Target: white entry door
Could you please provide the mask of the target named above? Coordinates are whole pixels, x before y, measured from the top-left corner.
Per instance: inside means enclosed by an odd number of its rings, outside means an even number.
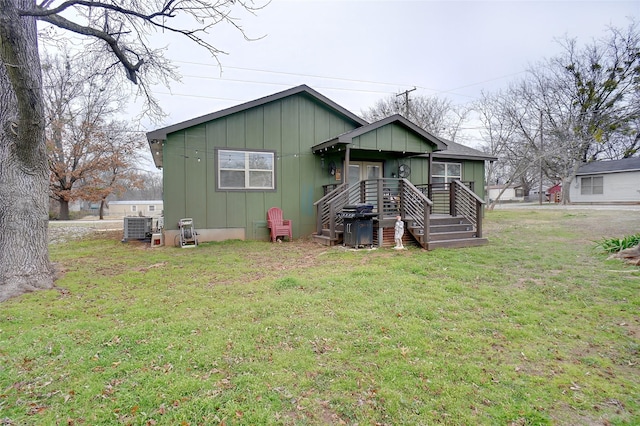
[[[349,186],[358,184],[360,180],[383,178],[382,171],[382,162],[357,162],[351,162],[349,166]],[[363,202],[374,206],[374,211],[377,211],[377,201],[374,194],[368,193],[365,196],[366,200],[361,200],[358,202]]]
[[[382,178],[382,162],[373,162],[355,161],[349,163],[349,171],[348,182],[350,186],[357,183],[361,180],[370,179]]]

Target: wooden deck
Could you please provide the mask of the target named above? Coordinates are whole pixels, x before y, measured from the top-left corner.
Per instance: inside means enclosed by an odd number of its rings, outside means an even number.
[[[374,212],[379,212],[379,216],[373,219],[373,241],[375,246],[380,247],[394,246],[394,228],[397,215],[400,215],[405,223],[405,233],[403,242],[408,245],[417,245],[429,250],[437,248],[453,248],[484,245],[488,243],[487,239],[482,237],[482,201],[468,188],[458,181],[451,183],[448,191],[449,201],[438,207],[438,214],[430,213],[435,206],[419,189],[404,179],[395,179],[391,182],[387,179],[373,179],[351,186],[341,185],[315,203],[318,213],[318,227],[312,238],[317,242],[329,246],[343,243],[342,221],[336,214],[347,204],[365,203],[374,205]],[[390,196],[389,188],[395,188],[398,195]]]

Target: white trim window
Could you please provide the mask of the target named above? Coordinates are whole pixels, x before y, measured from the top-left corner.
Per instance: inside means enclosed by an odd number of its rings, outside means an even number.
[[[137,205],[131,205],[131,211],[133,212],[137,212]]]
[[[603,195],[603,176],[594,176],[592,177],[581,177],[581,195]]]
[[[218,176],[217,184],[217,188],[223,190],[270,190],[275,189],[275,153],[267,151],[218,150],[217,162],[218,168],[217,172]]]
[[[156,206],[154,205],[149,205],[148,208],[148,212],[155,212],[156,210]]]
[[[462,180],[462,163],[436,162],[432,163],[433,168],[432,175],[432,183],[449,183],[455,180]]]

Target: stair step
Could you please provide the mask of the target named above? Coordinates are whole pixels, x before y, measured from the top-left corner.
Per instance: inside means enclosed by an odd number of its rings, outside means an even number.
[[[322,234],[318,234],[316,233],[312,234],[312,240],[320,244],[328,246],[332,246],[336,245],[341,244],[342,240],[342,232],[336,232],[336,238],[331,239],[329,235],[324,235],[324,229]]]
[[[469,231],[473,229],[473,226],[468,223],[466,224],[430,224],[429,228],[431,233],[448,232],[465,231]]]
[[[429,232],[429,242],[433,241],[452,240],[462,239],[475,238],[477,232],[473,231],[457,231],[453,232]]]
[[[440,217],[436,217],[430,216],[430,225],[436,225],[459,224],[467,224],[470,222],[466,218],[462,216]]]
[[[329,237],[331,232],[330,231],[329,229],[323,228],[321,234],[317,234],[315,233],[312,235],[320,235],[324,236]],[[340,230],[336,230],[335,233],[336,237],[338,237],[342,235],[344,231]]]
[[[435,241],[431,241],[427,243],[427,250],[431,250],[439,248],[458,248],[480,246],[488,244],[488,239],[484,238],[468,238],[466,239],[443,240]]]

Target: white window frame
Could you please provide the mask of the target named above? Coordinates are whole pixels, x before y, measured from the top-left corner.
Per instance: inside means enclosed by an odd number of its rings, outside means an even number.
[[[587,177],[580,177],[580,187],[581,185],[580,191],[581,195],[604,195],[604,176],[589,176]],[[599,185],[594,185],[594,180],[599,180]]]
[[[137,205],[131,205],[131,211],[133,212],[137,212]]]
[[[444,175],[438,174],[432,174],[432,182],[434,178],[444,178],[444,183],[450,183],[457,179],[462,181],[462,163],[444,162],[436,162],[432,162],[432,166],[437,165],[444,165],[445,169]],[[449,174],[449,165],[456,165],[459,167],[460,173],[459,175],[453,175]]]
[[[155,212],[156,210],[156,206],[154,205],[149,205],[148,208],[148,212]]]
[[[229,191],[257,191],[255,190],[268,191],[275,190],[276,181],[275,170],[276,165],[275,163],[276,157],[274,151],[247,150],[233,149],[218,149],[217,152],[216,162],[217,174],[217,183],[216,187],[218,190]],[[243,171],[245,180],[244,187],[225,187],[221,186],[221,173],[225,171]],[[221,166],[221,157],[226,153],[232,153],[236,154],[240,153],[244,154],[244,168],[226,168]],[[271,173],[271,186],[265,187],[252,187],[250,183],[250,176],[251,172],[263,172]],[[253,154],[266,155],[271,156],[271,169],[254,169],[250,168],[250,156]]]

